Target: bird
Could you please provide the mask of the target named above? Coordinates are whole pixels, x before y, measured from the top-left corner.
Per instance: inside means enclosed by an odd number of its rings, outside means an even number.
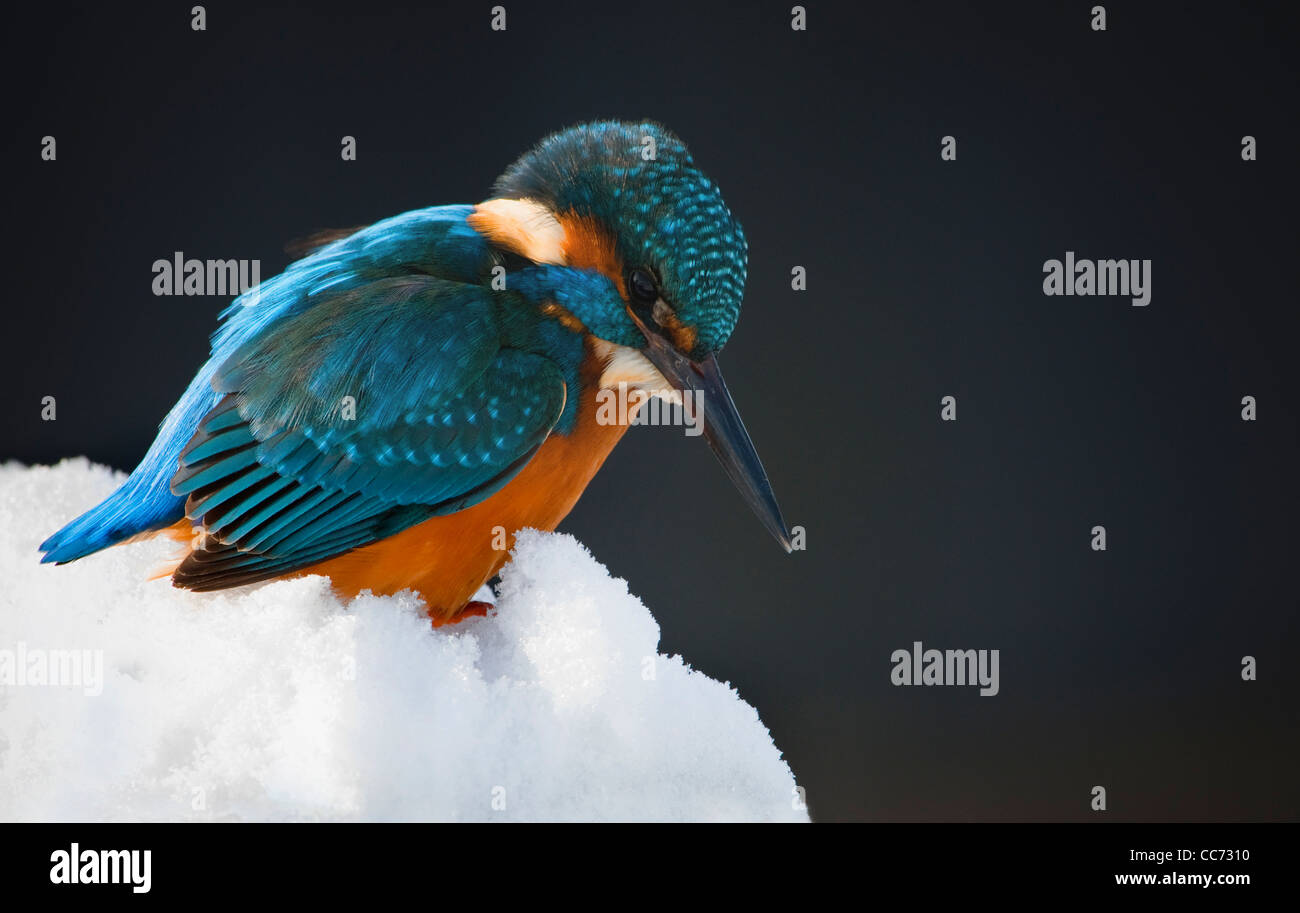
[[[554,530],[572,508],[636,415],[612,421],[598,409],[602,391],[699,400],[704,438],[763,526],[789,554],[792,540],[762,465],[716,361],[739,317],[749,261],[745,234],[718,190],[673,131],[654,121],[603,120],[563,129],[544,138],[503,172],[483,202],[426,207],[328,236],[280,273],[234,299],[221,315],[208,358],[166,418],[146,455],[118,490],[41,543],[42,563],[65,564],[117,544],[164,533],[184,544],[185,552],[169,570],[173,586],[202,593],[310,574],[323,574],[340,597],[417,591],[435,627],[487,612],[474,595],[500,572],[521,529]]]

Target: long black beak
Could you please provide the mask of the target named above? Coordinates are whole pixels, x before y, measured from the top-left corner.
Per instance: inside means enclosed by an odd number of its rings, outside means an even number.
[[[788,553],[792,552],[791,539],[765,471],[726,386],[715,357],[710,355],[698,362],[685,357],[663,337],[653,331],[645,333],[649,345],[642,351],[675,388],[685,394],[692,393],[696,404],[703,412],[703,434],[727,475],[765,527]]]

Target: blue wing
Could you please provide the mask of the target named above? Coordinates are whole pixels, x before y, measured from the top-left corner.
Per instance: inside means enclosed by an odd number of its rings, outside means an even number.
[[[186,499],[186,515],[206,527],[207,539],[172,575],[175,585],[197,590],[218,589],[276,577],[382,539],[432,516],[468,507],[497,491],[523,467],[561,417],[567,390],[560,366],[540,355],[502,346],[491,301],[483,288],[430,277],[407,276],[382,280],[332,295],[237,349],[215,373],[212,387],[223,396],[182,452],[171,490]]]
[[[180,454],[188,447],[189,464],[215,470],[222,444],[196,438],[222,431],[228,444],[240,434],[226,406],[231,404],[259,448],[257,491],[244,494],[265,510],[289,495],[291,485],[318,485],[340,491],[339,478],[352,466],[354,487],[369,477],[376,501],[387,499],[415,516],[417,495],[431,498],[422,508],[455,499],[454,491],[471,477],[436,465],[397,472],[383,463],[430,446],[410,426],[421,421],[445,422],[455,406],[467,422],[477,398],[490,410],[504,388],[529,376],[540,390],[530,412],[500,435],[502,449],[539,435],[558,390],[552,367],[536,358],[505,353],[494,336],[487,281],[497,256],[465,220],[472,206],[445,206],[418,210],[383,221],[318,250],[234,301],[213,339],[212,355],[168,416],[148,453],[120,489],[42,543],[43,562],[69,562],[144,532],[174,524],[185,517],[191,496],[211,493],[197,489],[182,495],[171,490]],[[295,474],[272,479],[278,460],[303,459],[311,451],[293,449],[298,434],[321,453]],[[343,414],[342,397],[355,399],[356,422],[335,427],[332,417]],[[233,488],[211,509],[233,512],[244,503]],[[371,518],[375,535],[410,518],[399,510],[381,523]],[[487,458],[503,473],[511,461],[504,450]],[[310,508],[297,501],[294,509],[328,511],[324,501]],[[395,312],[385,313],[380,302],[393,303]],[[327,478],[321,467],[328,465],[337,473]],[[465,308],[459,318],[450,317],[452,308]]]

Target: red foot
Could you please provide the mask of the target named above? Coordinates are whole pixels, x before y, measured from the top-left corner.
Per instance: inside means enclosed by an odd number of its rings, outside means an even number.
[[[486,617],[489,611],[495,607],[492,603],[477,601],[471,601],[451,617],[445,619],[433,618],[431,625],[435,628],[459,623],[469,617]]]

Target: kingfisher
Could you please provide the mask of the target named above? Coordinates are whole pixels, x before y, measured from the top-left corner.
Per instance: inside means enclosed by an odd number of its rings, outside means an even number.
[[[516,530],[557,528],[650,396],[698,402],[703,436],[757,517],[788,553],[792,543],[769,481],[720,372],[716,358],[738,321],[747,269],[747,240],[715,184],[698,169],[682,140],[657,122],[599,121],[547,136],[505,171],[484,203],[422,208],[328,238],[280,274],[237,297],[221,316],[208,359],[168,415],[141,463],[113,494],[42,543],[43,562],[64,564],[126,541],[164,533],[185,544],[185,553],[167,572],[179,589],[212,591],[309,574],[326,575],[340,597],[418,591],[435,626],[487,612],[473,597],[507,562]],[[639,392],[630,411],[601,410],[601,394]]]

